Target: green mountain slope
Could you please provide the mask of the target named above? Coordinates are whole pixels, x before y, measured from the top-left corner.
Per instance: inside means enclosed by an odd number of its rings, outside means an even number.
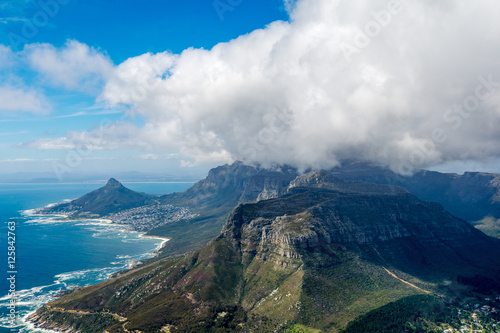
[[[479,276],[498,278],[500,259],[495,255],[500,249],[499,242],[486,236],[466,222],[450,215],[440,205],[421,201],[403,189],[380,185],[365,185],[342,181],[323,173],[311,173],[296,179],[281,197],[238,206],[231,212],[219,236],[200,249],[189,254],[160,260],[124,273],[104,283],[75,291],[41,308],[31,319],[41,325],[72,327],[88,332],[105,327],[108,332],[157,332],[161,330],[173,332],[268,332],[283,330],[296,323],[329,332],[337,332],[357,317],[386,304],[408,296],[436,292],[442,285],[459,278],[464,282]]]
[[[206,178],[198,182],[191,188],[183,192],[163,196],[159,200],[164,204],[186,207],[199,215],[195,218],[172,223],[150,230],[148,234],[167,237],[171,239],[164,249],[164,253],[184,253],[202,247],[219,234],[222,227],[228,215],[234,207],[240,203],[252,202],[282,195],[290,182],[298,175],[296,169],[284,167],[277,169],[267,169],[245,165],[239,162],[229,165],[220,166],[211,170]]]
[[[481,220],[474,223],[475,227],[491,237],[500,238],[500,219],[496,219],[490,216],[488,216]]]

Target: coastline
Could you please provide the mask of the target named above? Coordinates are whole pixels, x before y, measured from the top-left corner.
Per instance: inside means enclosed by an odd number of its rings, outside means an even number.
[[[40,330],[44,333],[77,333],[80,331],[74,330],[74,328],[63,325],[59,325],[45,321],[37,312],[41,308],[39,308],[34,311],[28,314],[22,319],[24,323],[26,323],[29,329],[35,329]],[[159,252],[166,244],[171,238],[141,234],[138,237],[143,238],[158,239],[162,241],[155,249],[153,253],[153,257],[158,256]],[[132,262],[130,269],[134,268],[134,266],[138,262]],[[100,219],[98,220],[103,221],[110,221],[106,223],[112,223],[112,220]],[[42,308],[46,305],[42,305],[41,309]]]
[[[78,333],[79,331],[73,328],[68,326],[55,324],[47,321],[40,315],[36,313],[47,304],[43,304],[42,306],[24,316],[22,320],[26,325],[29,330],[37,329],[43,333]],[[159,252],[171,238],[141,234],[138,237],[143,238],[157,239],[162,241],[159,245],[158,244],[152,253],[152,257],[158,256]],[[133,260],[129,269],[133,269],[140,261]],[[93,220],[97,220],[100,222],[113,223],[111,220],[101,219],[91,219]],[[122,271],[118,271],[118,273]]]
[[[69,222],[67,223],[73,222],[90,221],[95,223],[106,224],[106,225],[111,224],[124,227],[133,231],[130,227],[130,225],[117,223],[110,219],[101,218],[85,217],[77,218],[73,217],[69,217],[69,215],[57,214],[50,214],[36,213],[38,214],[26,213],[28,212],[23,210],[22,215],[29,217],[46,217],[51,219],[56,222],[62,223]]]
[[[79,333],[73,330],[70,327],[58,326],[45,321],[36,313],[38,309],[28,314],[24,317],[22,319],[29,331],[37,330],[43,333]]]
[[[165,247],[166,243],[171,239],[169,238],[157,236],[153,236],[144,234],[142,234],[138,236],[144,238],[158,239],[162,240],[161,244],[157,246],[156,250],[155,248],[156,255],[158,255],[158,251]]]
[[[58,263],[52,271],[48,265],[43,265],[43,270],[34,274],[31,266],[24,269],[26,274],[30,274],[30,278],[23,281],[26,285],[26,292],[22,294],[16,308],[19,312],[19,323],[17,328],[31,333],[35,328],[35,313],[46,304],[62,296],[59,291],[67,290],[66,284],[71,288],[75,286],[82,287],[91,284],[99,283],[105,274],[112,275],[129,269],[131,264],[139,265],[143,260],[154,259],[170,239],[165,237],[145,235],[145,231],[136,230],[129,224],[116,223],[112,219],[93,216],[74,217],[70,211],[49,213],[49,208],[70,200],[66,199],[59,201],[57,196],[69,198],[75,195],[66,195],[73,187],[58,189],[46,188],[42,186],[15,188],[8,192],[16,205],[12,204],[8,200],[1,203],[5,215],[11,217],[19,226],[18,234],[19,240],[19,247],[24,247],[23,252],[30,260],[36,258],[38,244],[43,244],[44,239],[56,238],[61,229],[60,242],[47,243],[43,250],[47,250],[50,255],[57,249],[57,244],[67,242],[72,246],[78,242],[84,240],[89,243],[94,241],[116,243],[116,256],[112,255],[103,263],[99,260],[99,267],[88,267],[82,264],[82,267],[65,266]],[[38,329],[43,333],[70,332],[71,328],[39,322]],[[30,242],[27,236],[32,230],[40,231],[35,234],[37,242]],[[52,204],[45,204],[46,197],[53,198]],[[36,264],[42,263],[48,256],[37,259]],[[77,236],[74,242],[68,235],[73,235],[73,230]],[[50,194],[44,196],[38,195],[45,190]],[[105,241],[115,237],[117,241]],[[68,252],[67,255],[73,257],[73,252]],[[7,327],[1,325],[0,331]],[[105,253],[113,253],[114,249]],[[41,274],[38,282],[37,274]],[[66,234],[66,229],[72,233]],[[89,282],[97,279],[99,282]],[[75,232],[81,228],[82,232]],[[43,278],[44,284],[40,285]]]
[[[27,327],[30,331],[35,330],[40,331],[43,333],[79,333],[79,331],[69,326],[61,324],[57,324],[46,321],[40,315],[36,313],[38,309],[33,312],[25,316],[22,320],[25,322]]]
[[[96,218],[92,218],[87,220],[93,220],[106,223],[109,224],[123,225],[121,224],[115,223],[110,219]]]
[[[115,223],[113,220],[105,218],[93,217],[86,218],[84,217],[79,218],[69,217],[69,215],[61,214],[48,214],[39,212],[42,208],[31,209],[22,211],[21,213],[26,216],[55,217],[59,220],[66,222],[76,222],[85,220],[108,224],[113,224],[118,226],[122,226],[134,232],[130,225],[126,224]],[[156,247],[155,251],[157,256],[157,252],[163,248],[170,239],[165,237],[147,235],[143,233],[138,236],[144,238],[158,239],[162,240],[161,244]],[[48,208],[57,204],[49,204],[43,208]]]
[[[19,213],[27,218],[43,218],[60,222],[70,222],[87,221],[101,225],[112,225],[124,227],[127,231],[136,235],[135,237],[152,239],[161,241],[159,245],[156,241],[155,247],[148,251],[148,258],[153,258],[159,255],[159,252],[171,238],[146,235],[138,231],[132,230],[129,225],[114,223],[111,219],[101,218],[71,218],[67,215],[61,214],[47,214],[39,213],[34,209],[29,210],[24,210]],[[43,303],[41,306],[20,318],[28,331],[37,330],[41,331],[43,333],[77,333],[78,331],[73,329],[73,328],[48,322],[38,315],[37,311],[45,306]],[[132,260],[128,268],[120,269],[117,273],[129,269],[134,268],[134,266],[141,263],[141,261],[137,259]]]

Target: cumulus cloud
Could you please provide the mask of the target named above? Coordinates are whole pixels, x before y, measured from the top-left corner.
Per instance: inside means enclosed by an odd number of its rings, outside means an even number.
[[[3,70],[11,66],[13,62],[14,54],[11,49],[11,48],[6,46],[2,44],[0,44],[0,70]]]
[[[27,87],[20,78],[13,73],[19,68],[18,55],[10,47],[0,44],[0,114],[32,113],[33,114],[48,114],[51,110],[51,104],[41,91],[36,89]]]
[[[51,105],[44,95],[34,90],[9,86],[0,86],[0,113],[15,113],[19,112],[37,114],[45,114],[49,113],[51,109]]]
[[[284,7],[285,9],[289,14],[292,13],[295,4],[297,0],[284,0]]]
[[[141,127],[121,123],[100,146],[107,148],[134,145],[144,147],[179,147],[181,152],[197,161],[228,161],[237,159],[265,164],[286,163],[300,167],[327,168],[344,159],[364,159],[387,165],[401,173],[447,161],[500,157],[500,48],[496,32],[500,30],[497,14],[500,10],[500,2],[494,0],[460,1],[305,0],[286,0],[285,4],[290,12],[290,22],[278,22],[208,50],[190,48],[178,55],[168,53],[146,54],[127,60],[115,68],[109,76],[100,98],[111,107],[126,107],[130,115],[139,115],[146,123]]]
[[[102,125],[86,132],[72,131],[68,131],[65,137],[57,138],[53,139],[49,138],[40,139],[27,143],[22,143],[18,145],[20,147],[44,150],[76,150],[85,155],[87,151],[93,151],[97,150],[110,149],[137,148],[140,144],[145,148],[149,147],[146,143],[148,140],[142,137],[134,138],[131,134],[138,132],[138,128],[131,124],[122,122],[112,123],[104,121]]]
[[[42,78],[52,85],[78,91],[93,93],[98,92],[104,81],[112,70],[113,65],[109,57],[99,51],[85,44],[72,40],[68,40],[64,47],[57,48],[50,44],[30,44],[26,46],[24,52],[28,62],[32,68],[40,74]]]
[[[154,154],[141,154],[143,155],[139,155],[139,158],[143,160],[157,160],[161,158],[158,155]]]

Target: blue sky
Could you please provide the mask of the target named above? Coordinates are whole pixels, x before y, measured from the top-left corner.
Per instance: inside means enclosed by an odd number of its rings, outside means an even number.
[[[0,0],[0,175],[29,171],[67,182],[78,175],[103,174],[111,176],[124,172],[165,173],[195,178],[203,176],[210,167],[238,160],[265,165],[288,164],[302,169],[331,167],[345,159],[368,160],[388,167],[401,174],[409,174],[420,167],[459,172],[466,170],[500,171],[500,49],[495,32],[500,30],[500,23],[495,14],[500,11],[500,3],[494,0],[475,2],[445,0],[440,3],[378,0],[186,0],[182,1],[80,0]]]
[[[0,86],[13,87],[25,92],[30,92],[45,103],[44,107],[27,106],[31,111],[19,106],[17,110],[2,110],[2,102],[0,98],[0,147],[2,154],[0,165],[0,173],[29,172],[53,172],[55,162],[67,167],[66,159],[71,150],[43,150],[20,146],[24,144],[41,138],[55,138],[63,136],[69,131],[84,131],[99,126],[101,122],[127,120],[140,124],[142,119],[128,119],[120,108],[108,108],[96,101],[103,82],[96,79],[94,89],[83,91],[52,82],[22,59],[27,55],[22,53],[26,45],[46,44],[63,49],[68,41],[77,41],[108,57],[111,63],[117,65],[129,58],[149,52],[154,53],[168,51],[177,54],[190,47],[210,49],[219,42],[225,42],[264,26],[276,20],[287,20],[288,16],[280,0],[227,1],[187,0],[182,1],[160,0],[133,1],[129,0],[99,0],[39,1],[9,0],[0,2],[0,44],[9,49],[9,56],[0,67]],[[155,160],[153,154],[137,149],[95,151],[89,156],[81,156],[81,163],[64,173],[64,177],[74,173],[91,173],[104,170],[158,172],[169,169],[170,173],[183,173],[177,158]],[[205,165],[199,168],[200,175],[206,171]],[[164,154],[171,155],[176,153],[175,149]],[[36,31],[29,29],[34,26]]]
[[[287,20],[287,14],[281,0],[259,0],[249,1],[239,0],[219,1],[187,0],[183,1],[157,0],[134,1],[130,0],[89,0],[39,1],[48,7],[42,6],[36,1],[10,0],[1,2],[4,22],[0,42],[6,45],[12,44],[7,34],[12,31],[23,38],[22,28],[26,21],[38,22],[40,11],[47,12],[44,8],[55,8],[53,4],[57,4],[54,15],[49,15],[48,23],[44,26],[31,38],[26,38],[29,43],[49,43],[56,46],[62,46],[69,39],[76,40],[106,52],[116,64],[131,57],[148,52],[162,52],[167,50],[178,53],[189,47],[210,48],[220,42],[229,40],[263,27],[273,21],[280,19]]]

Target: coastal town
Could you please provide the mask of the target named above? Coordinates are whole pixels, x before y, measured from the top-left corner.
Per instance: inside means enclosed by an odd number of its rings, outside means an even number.
[[[183,207],[178,207],[168,204],[161,204],[157,203],[154,204],[138,207],[106,215],[103,218],[111,220],[114,223],[127,225],[137,231],[147,231],[165,224],[185,219],[190,219],[198,216],[192,212],[187,208]]]
[[[92,212],[86,211],[80,206],[71,203],[67,204],[57,204],[42,208],[35,209],[31,212],[36,215],[54,215],[56,219],[94,219],[107,220],[109,222],[128,226],[132,230],[143,232],[173,222],[179,221],[185,219],[191,219],[198,216],[186,207],[180,207],[169,204],[165,204],[155,201],[154,203],[133,208],[122,210],[117,212],[104,215],[100,215]]]

